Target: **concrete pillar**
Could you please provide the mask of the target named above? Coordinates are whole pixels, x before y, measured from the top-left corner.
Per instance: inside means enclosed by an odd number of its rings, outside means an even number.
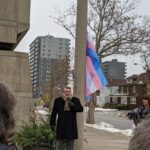
[[[30,0],[0,0],[0,49],[5,50],[9,50],[13,51],[15,47],[16,47],[27,32],[29,30],[30,24]]]
[[[30,75],[29,62],[28,55],[27,53],[8,51],[1,51],[0,49],[0,82],[5,84],[15,93],[17,100],[17,106],[15,112],[18,126],[21,125],[23,120],[26,121],[32,113],[31,113],[30,109],[33,108],[32,88],[31,83]]]

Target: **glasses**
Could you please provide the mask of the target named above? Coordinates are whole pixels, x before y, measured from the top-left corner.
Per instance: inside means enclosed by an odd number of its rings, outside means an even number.
[[[66,92],[70,93],[72,91],[63,91],[63,92],[67,93]]]

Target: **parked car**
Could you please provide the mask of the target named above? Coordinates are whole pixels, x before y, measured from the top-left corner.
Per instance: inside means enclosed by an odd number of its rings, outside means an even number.
[[[138,112],[139,108],[136,108],[134,109],[127,114],[127,117],[130,119],[134,119],[135,116]]]

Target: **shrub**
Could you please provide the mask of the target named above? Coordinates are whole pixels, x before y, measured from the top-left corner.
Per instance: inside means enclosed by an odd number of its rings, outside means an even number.
[[[108,108],[113,109],[117,109],[117,105],[112,103],[105,103],[107,104],[103,104],[105,105],[102,107],[107,109]]]
[[[117,106],[117,109],[120,110],[128,110],[128,106],[124,104],[121,104]]]
[[[39,148],[40,147],[45,148],[43,147],[51,149],[53,148],[54,150],[55,139],[55,135],[54,131],[51,130],[48,123],[47,122],[43,120],[43,123],[39,125],[38,125],[33,121],[32,120],[29,124],[25,124],[25,125],[21,127],[21,129],[16,138],[16,141],[19,147],[19,149],[23,149],[24,150],[28,149],[32,150],[30,149],[35,149],[35,147]]]
[[[128,110],[128,106],[124,104],[117,104],[111,103],[107,103],[102,107],[104,108],[108,109],[107,108],[113,109],[124,110]]]

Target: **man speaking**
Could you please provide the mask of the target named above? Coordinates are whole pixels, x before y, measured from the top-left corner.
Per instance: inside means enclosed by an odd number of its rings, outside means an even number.
[[[81,104],[79,99],[75,97],[72,97],[71,90],[71,88],[69,87],[65,87],[63,90],[62,95],[63,96],[55,99],[51,115],[50,121],[50,125],[53,130],[55,130],[56,127],[56,150],[64,150],[64,145],[66,146],[66,150],[73,150],[73,148],[74,140],[78,138],[77,124],[76,115],[77,112],[83,112],[83,108]],[[56,122],[56,117],[58,114],[57,123]]]

